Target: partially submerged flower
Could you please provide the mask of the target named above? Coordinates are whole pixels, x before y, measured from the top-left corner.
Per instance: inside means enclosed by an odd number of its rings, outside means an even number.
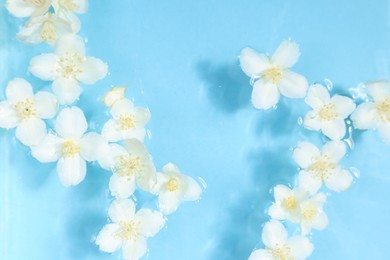
[[[46,125],[42,119],[49,119],[54,117],[58,110],[58,103],[56,97],[49,92],[41,91],[34,95],[32,86],[26,80],[19,78],[15,78],[9,82],[6,88],[6,94],[7,100],[0,102],[0,127],[9,129],[16,127],[16,137],[26,146],[38,145],[44,137],[46,133]]]
[[[198,183],[192,178],[188,176],[182,174],[177,166],[171,163],[164,166],[160,174],[157,175],[158,183],[157,182],[156,192],[159,196],[158,202],[159,208],[165,215],[171,214],[172,212],[176,211],[178,207],[182,201],[195,201],[199,199],[202,193],[202,190]]]
[[[316,84],[310,87],[307,95],[306,102],[313,110],[308,112],[305,117],[303,123],[304,127],[313,130],[317,131],[321,130],[323,134],[333,140],[339,140],[345,136],[346,130],[346,125],[345,120],[355,109],[356,105],[350,98],[339,95],[330,96],[328,90],[323,86],[319,84]]]
[[[262,240],[265,246],[265,249],[258,249],[252,252],[248,260],[288,260],[292,259],[297,260],[305,260],[312,254],[314,247],[311,243],[309,239],[303,236],[298,236],[288,237],[288,233],[284,226],[279,221],[275,220],[271,220],[265,224],[263,229],[262,236]]]
[[[124,199],[130,197],[134,192],[137,186],[144,190],[144,191],[151,192],[157,181],[156,172],[155,168],[148,152],[143,143],[136,139],[126,140],[123,147],[119,145],[115,144],[110,145],[110,146],[99,160],[100,165],[107,170],[112,170],[114,173],[110,180],[109,187],[112,195],[119,199]]]
[[[325,144],[320,151],[314,144],[307,142],[302,142],[298,144],[297,148],[294,149],[293,156],[294,159],[301,168],[299,175],[299,186],[304,188],[314,194],[320,189],[323,183],[324,183],[326,187],[334,191],[339,192],[344,191],[349,188],[353,180],[351,173],[347,170],[342,168],[338,163],[344,156],[346,152],[346,145],[341,141],[330,141]]]
[[[42,15],[46,13],[49,9],[52,3],[52,0],[7,0],[6,5],[5,5],[8,11],[15,16],[21,18],[25,17]]]
[[[43,163],[54,162],[58,161],[57,166],[57,172],[61,182],[65,187],[77,185],[84,180],[86,173],[86,161],[94,161],[98,159],[105,144],[104,140],[101,136],[94,132],[85,133],[88,127],[86,119],[82,110],[77,107],[70,107],[62,109],[57,118],[55,124],[55,128],[57,135],[49,134],[44,138],[40,144],[32,148],[32,155],[39,161]]]
[[[301,98],[305,97],[308,86],[307,80],[301,75],[293,72],[289,70],[297,61],[300,55],[300,51],[298,45],[292,41],[288,40],[282,42],[271,58],[264,54],[260,54],[249,48],[243,49],[240,56],[240,65],[245,74],[256,80],[253,86],[252,98],[252,102],[255,107],[259,109],[269,109],[278,103],[281,94],[290,98]]]
[[[72,29],[75,31],[79,31],[79,30],[81,26],[80,21],[76,14],[74,13],[81,14],[85,13],[88,9],[88,0],[51,0],[53,1],[52,5],[54,9],[56,14],[63,19],[67,21],[72,25]]]
[[[67,34],[76,33],[72,28],[71,24],[57,15],[50,12],[46,13],[46,14],[34,17],[31,19],[22,27],[17,35],[20,40],[26,43],[31,44],[37,44],[43,42],[49,43],[50,44],[58,40],[59,36]]]
[[[111,205],[109,209],[109,216],[112,222],[112,223],[105,225],[99,233],[95,241],[101,251],[112,253],[122,248],[123,250],[123,258],[127,260],[135,260],[139,259],[147,253],[147,238],[155,236],[163,227],[165,224],[164,216],[160,212],[149,209],[143,208],[136,212],[135,210],[135,206],[132,200],[115,200]]]
[[[386,80],[382,80],[380,81],[374,81],[366,83],[366,89],[368,94],[372,99],[372,101],[366,102],[359,105],[355,111],[351,116],[352,121],[355,128],[360,129],[377,129],[383,141],[390,144],[390,82]]]
[[[328,219],[327,215],[323,212],[323,206],[326,201],[326,194],[320,193],[315,195],[311,198],[307,200],[302,202],[300,206],[301,218],[301,231],[303,235],[309,234],[312,228],[319,230],[323,230],[328,224]]]
[[[109,121],[105,123],[102,130],[102,134],[108,141],[113,142],[135,138],[143,142],[145,137],[146,132],[144,128],[147,123],[150,119],[150,113],[148,109],[137,107],[128,99],[120,99],[114,103],[110,110],[112,117]]]
[[[103,102],[105,105],[106,106],[110,108],[117,102],[125,98],[125,95],[126,87],[113,87],[105,94],[103,98]]]
[[[32,74],[43,80],[49,81],[53,81],[52,87],[61,104],[70,104],[76,100],[80,95],[81,91],[80,87],[80,83],[91,85],[104,78],[107,74],[108,66],[99,59],[93,57],[85,56],[85,45],[81,37],[74,35],[65,35],[58,40],[55,47],[55,54],[42,54],[35,57],[30,61],[29,69]]]

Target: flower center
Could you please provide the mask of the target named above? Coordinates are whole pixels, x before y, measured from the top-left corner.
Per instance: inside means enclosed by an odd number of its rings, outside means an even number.
[[[14,105],[17,114],[19,118],[23,120],[27,120],[36,115],[36,110],[33,101],[30,99],[26,99],[25,101],[21,101],[15,104],[15,107]]]
[[[56,26],[55,26],[51,17],[52,15],[53,14],[49,13],[49,17],[43,24],[43,26],[40,34],[38,36],[46,42],[56,41],[57,39],[57,31]]]
[[[294,260],[294,258],[295,257],[291,256],[291,248],[284,244],[285,245],[279,245],[277,243],[275,249],[272,250],[272,255],[273,259],[278,260]]]
[[[172,192],[178,190],[179,188],[179,183],[176,179],[172,178],[171,178],[165,186],[165,189]]]
[[[76,11],[79,10],[80,7],[72,0],[59,0],[59,3],[61,7],[65,9],[69,12],[72,12],[76,10]]]
[[[263,77],[264,77],[266,81],[270,81],[274,84],[280,81],[282,77],[282,72],[280,68],[280,67],[277,66],[269,69],[263,73]]]
[[[123,155],[118,158],[118,162],[116,166],[116,171],[120,176],[125,177],[130,177],[138,173],[141,173],[143,169],[143,165],[139,156],[131,158],[132,157]]]
[[[303,218],[311,223],[312,223],[314,215],[315,217],[317,213],[317,210],[315,208],[309,207],[311,208],[304,209],[302,213]]]
[[[287,198],[284,202],[286,209],[291,210],[292,210],[296,209],[297,205],[297,203],[296,199],[292,196],[291,196]]]
[[[82,72],[81,68],[78,66],[82,63],[83,59],[78,53],[74,53],[66,52],[64,56],[60,57],[58,61],[59,63],[60,68],[56,71],[61,74],[65,79],[76,78],[77,74]]]
[[[315,176],[324,180],[328,178],[332,175],[335,168],[336,168],[336,164],[331,161],[328,155],[322,155],[317,157],[316,157],[310,168],[310,169]]]
[[[381,102],[377,105],[377,109],[379,116],[380,120],[386,122],[390,122],[390,98],[386,98],[385,100]]]
[[[116,233],[116,235],[124,240],[136,241],[140,233],[139,230],[139,226],[141,223],[142,222],[138,221],[137,222],[133,219],[129,221],[123,221],[119,222],[120,227],[121,227],[120,231]]]
[[[128,130],[134,128],[135,128],[135,116],[132,114],[121,114],[118,120],[117,119],[117,124],[121,130]]]
[[[334,104],[330,103],[326,103],[318,112],[318,115],[322,120],[329,121],[336,119],[338,117],[338,113],[335,110],[336,108]]]
[[[37,7],[42,7],[46,2],[46,0],[30,0],[29,2],[33,5]]]
[[[75,143],[74,141],[70,140],[63,142],[62,150],[61,150],[64,157],[65,158],[74,158],[74,156],[80,153],[80,146]]]

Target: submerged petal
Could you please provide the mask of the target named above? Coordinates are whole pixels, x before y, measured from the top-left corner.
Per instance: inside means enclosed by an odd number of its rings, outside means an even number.
[[[313,144],[309,142],[300,142],[293,152],[293,158],[301,168],[305,169],[309,167],[311,165],[313,158],[314,158],[320,155],[320,150]]]
[[[288,239],[287,244],[288,247],[291,248],[291,253],[295,259],[300,260],[304,260],[308,258],[312,253],[314,249],[313,245],[308,238],[301,236],[295,236]]]
[[[116,200],[112,202],[109,208],[108,213],[109,216],[112,221],[116,223],[123,221],[128,221],[132,219],[134,217],[135,213],[135,205],[133,201],[129,199],[124,199],[126,200]]]
[[[337,113],[342,117],[340,118],[346,118],[355,110],[356,106],[352,99],[344,96],[338,95],[334,95],[331,99],[331,103],[332,103],[335,105]]]
[[[312,110],[313,111],[309,111],[305,116],[303,122],[303,126],[307,129],[311,130],[318,131],[321,129],[321,121],[318,116],[316,112]]]
[[[333,121],[324,121],[323,120],[321,129],[323,133],[323,134],[332,140],[339,140],[343,138],[345,136],[346,132],[346,127],[344,119],[337,119]]]
[[[345,156],[346,152],[346,146],[344,142],[337,140],[335,141],[330,141],[325,144],[322,148],[322,149],[321,153],[328,156],[332,159],[333,162],[338,162]]]
[[[111,253],[112,253],[120,249],[122,246],[123,241],[120,237],[116,235],[120,230],[120,226],[116,224],[106,224],[99,233],[97,237],[95,242],[99,247],[100,250],[104,252]]]
[[[117,142],[123,139],[122,134],[122,133],[118,127],[115,119],[109,119],[104,125],[102,129],[102,135],[107,141],[112,142]]]
[[[300,55],[300,52],[298,44],[290,40],[285,40],[280,44],[271,58],[272,64],[277,65],[283,68],[289,68],[291,67],[297,62]]]
[[[59,159],[57,166],[57,170],[61,183],[66,187],[75,186],[82,182],[84,179],[86,175],[86,164],[85,160],[79,155],[77,154],[72,157],[65,158],[63,157]]]
[[[390,82],[386,80],[380,80],[376,81],[371,81],[366,83],[366,88],[368,95],[370,95],[375,101],[379,101],[384,99],[390,97]]]
[[[16,138],[22,143],[27,146],[32,146],[37,145],[42,141],[46,134],[46,125],[41,119],[34,117],[25,121],[21,121],[17,127],[16,130]]]
[[[73,34],[63,35],[58,41],[55,47],[56,54],[59,56],[62,56],[68,53],[76,53],[82,57],[86,56],[85,55],[85,44],[83,40],[80,36]]]
[[[262,240],[266,247],[273,249],[277,247],[277,245],[282,245],[286,243],[288,236],[287,230],[285,228],[279,221],[275,220],[271,220],[265,224],[263,229],[262,236]]]
[[[278,90],[277,86],[269,82],[266,82],[260,79],[256,81],[253,87],[252,95],[251,99],[253,104],[255,108],[260,109],[268,109],[272,107],[278,103],[280,96],[279,90]]]
[[[17,126],[19,122],[19,117],[18,117],[16,112],[13,108],[7,101],[2,101],[4,102],[0,102],[0,127],[8,129],[13,128]]]
[[[290,98],[305,98],[308,87],[308,83],[306,79],[306,78],[299,74],[289,71],[285,71],[284,73],[283,71],[283,76],[279,82],[277,84],[279,89],[282,94],[283,95]]]
[[[371,102],[366,102],[368,103],[363,103],[358,106],[351,116],[351,120],[353,121],[353,126],[358,129],[369,129],[376,128],[377,126],[377,114],[375,104]]]
[[[165,191],[161,191],[159,195],[158,202],[159,208],[162,213],[166,215],[170,214],[175,211],[176,211],[180,204],[181,200],[180,200],[178,192],[176,191],[170,192],[172,191],[167,191],[163,190]]]
[[[57,77],[57,73],[56,69],[57,65],[57,61],[58,57],[56,55],[52,54],[42,54],[32,58],[28,69],[33,75],[43,80],[48,81],[52,81]]]
[[[379,133],[382,139],[385,143],[390,144],[390,123],[379,124],[378,129]]]
[[[32,147],[32,156],[42,163],[54,162],[58,160],[61,156],[62,155],[61,150],[63,141],[59,138],[56,136],[50,134],[45,136],[40,144],[36,146]]]
[[[324,104],[328,103],[330,99],[330,95],[328,91],[325,87],[320,84],[314,84],[309,88],[305,102],[312,108],[316,110],[322,108]]]
[[[87,161],[94,161],[98,159],[101,155],[106,147],[107,143],[103,138],[102,136],[94,132],[91,132],[86,134],[81,138],[80,143],[80,153],[83,158]]]
[[[126,260],[137,260],[139,259],[146,254],[147,248],[147,242],[145,238],[141,236],[140,236],[135,240],[127,240],[123,246],[123,258]]]
[[[116,173],[114,173],[111,177],[109,183],[109,188],[112,195],[118,199],[126,199],[130,197],[134,192],[136,188],[135,181],[135,180],[133,176],[132,177],[122,176]]]
[[[258,249],[258,250],[253,251],[249,257],[248,260],[275,260],[270,251],[269,253],[269,250],[262,249]]]
[[[165,224],[165,219],[163,214],[162,214],[158,211],[153,210],[144,208],[142,208],[137,212],[135,216],[135,220],[140,222],[139,229],[140,232],[143,236],[148,237],[152,237],[156,235],[163,227]]]
[[[48,119],[52,118],[57,114],[59,105],[56,96],[48,92],[44,91],[39,91],[34,97],[34,101],[35,108],[39,117],[44,119]]]
[[[244,48],[241,52],[239,59],[240,59],[240,64],[241,68],[246,75],[250,77],[258,77],[262,74],[261,73],[268,69],[270,67],[270,63],[269,59],[266,55],[258,53],[250,48]]]
[[[185,176],[186,184],[186,189],[183,195],[183,198],[181,198],[185,201],[194,201],[199,200],[202,193],[202,189],[198,183],[192,178],[187,176]]]
[[[80,108],[76,107],[67,107],[62,110],[59,114],[56,120],[55,125],[56,130],[59,135],[64,138],[71,139],[80,139],[87,130],[88,126],[86,119],[83,112]]]
[[[322,181],[321,178],[318,178],[313,174],[309,172],[305,171],[301,171],[298,176],[298,179],[299,187],[306,189],[311,195],[316,194],[319,189],[320,189],[322,185]]]
[[[52,88],[55,95],[57,96],[59,103],[68,105],[71,104],[78,99],[81,93],[81,89],[78,81],[72,78],[67,79],[63,78],[59,79],[57,79],[53,81]]]
[[[332,175],[327,179],[325,181],[325,185],[330,189],[337,192],[341,192],[347,190],[351,185],[353,181],[353,178],[351,174],[348,170],[344,169]]]
[[[85,84],[90,85],[94,84],[98,81],[102,79],[107,76],[108,70],[108,65],[99,59],[92,57],[87,57],[85,61],[81,64],[80,69],[82,72],[78,74],[77,75],[77,79],[81,82]]]

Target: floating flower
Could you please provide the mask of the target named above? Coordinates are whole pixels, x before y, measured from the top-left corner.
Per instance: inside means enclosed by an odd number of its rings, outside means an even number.
[[[372,101],[363,103],[359,105],[355,111],[351,116],[352,121],[355,128],[360,129],[378,129],[379,133],[381,137],[386,143],[390,143],[390,82],[385,80],[379,81],[374,81],[366,83],[366,89],[368,94],[372,99]]]
[[[156,171],[149,154],[143,143],[136,139],[126,140],[123,147],[116,144],[112,144],[99,161],[100,165],[107,170],[113,170],[114,173],[111,178],[109,185],[111,193],[114,196],[118,199],[124,199],[130,197],[134,192],[137,186],[145,191],[150,192],[156,183],[157,182]]]
[[[312,228],[319,230],[323,230],[328,224],[328,219],[327,215],[323,211],[323,205],[326,201],[326,196],[322,193],[320,193],[307,200],[302,202],[300,206],[301,218],[301,231],[303,235],[308,234]]]
[[[245,74],[253,79],[257,79],[253,87],[252,98],[252,102],[255,107],[259,109],[269,109],[278,103],[280,97],[280,93],[285,96],[291,98],[301,98],[305,97],[308,86],[307,80],[301,75],[288,70],[290,68],[296,63],[300,55],[300,51],[298,45],[292,41],[288,40],[282,42],[277,49],[272,57],[269,57],[264,54],[260,54],[249,48],[243,49],[240,56],[240,65]]]
[[[161,174],[157,175],[158,180],[156,192],[159,196],[158,205],[159,203],[159,210],[166,215],[170,214],[176,210],[182,201],[195,201],[199,199],[202,193],[202,190],[198,183],[192,178],[188,176],[182,174],[177,166],[171,163],[169,163],[163,167]]]
[[[288,233],[284,226],[280,222],[275,220],[271,220],[265,224],[263,229],[262,236],[262,240],[266,248],[267,249],[258,249],[252,252],[248,260],[288,260],[292,259],[297,260],[304,260],[310,256],[314,248],[309,239],[303,236],[298,236],[288,237]]]
[[[42,119],[49,119],[54,117],[58,110],[58,103],[56,97],[49,92],[41,91],[34,95],[32,86],[26,80],[19,78],[15,78],[9,82],[6,88],[6,93],[7,101],[0,102],[0,127],[9,129],[16,127],[16,136],[25,146],[30,146],[39,144],[46,134],[46,125]]]
[[[117,102],[125,98],[125,95],[126,87],[113,87],[105,94],[103,98],[103,102],[105,105],[106,106],[110,108]]]
[[[306,100],[306,102],[313,110],[307,113],[303,122],[304,127],[313,130],[317,131],[321,130],[323,134],[333,140],[339,140],[345,136],[346,128],[345,119],[354,111],[356,106],[351,98],[339,95],[330,96],[328,90],[323,86],[319,84],[315,84],[309,88],[308,94]]]
[[[311,194],[315,194],[324,183],[327,188],[337,192],[344,191],[349,188],[352,183],[353,179],[352,175],[348,170],[344,169],[338,165],[339,161],[343,158],[346,152],[346,145],[341,141],[330,141],[323,146],[321,152],[314,144],[307,142],[301,142],[294,151],[293,154],[294,159],[301,168],[302,169],[299,174],[299,186],[308,190]]]
[[[82,39],[76,35],[67,35],[61,37],[57,42],[55,49],[55,54],[42,54],[31,59],[29,69],[32,74],[43,80],[53,81],[52,87],[61,104],[70,104],[76,100],[79,96],[81,91],[80,86],[80,82],[89,85],[93,84],[105,77],[108,69],[107,65],[97,58],[85,56],[85,45]]]
[[[123,258],[127,260],[136,260],[144,256],[147,250],[147,243],[146,238],[155,236],[162,228],[165,224],[164,216],[159,212],[144,208],[135,213],[135,204],[130,200],[117,200],[111,203],[109,210],[109,217],[113,223],[108,224],[103,227],[96,239],[96,243],[99,247],[101,251],[112,253],[122,248],[123,250]]]
[[[65,187],[77,185],[84,180],[86,173],[86,161],[94,161],[98,159],[102,150],[105,145],[105,141],[101,136],[94,132],[85,133],[88,127],[86,119],[82,110],[77,107],[70,107],[62,109],[57,118],[55,124],[55,128],[57,135],[48,134],[38,146],[32,147],[32,155],[39,161],[43,163],[54,162],[58,161],[57,166],[57,172],[62,183]]]
[[[55,14],[49,12],[45,14],[38,16],[32,18],[22,27],[17,36],[22,41],[29,44],[37,44],[43,42],[49,43],[50,44],[58,40],[59,36],[66,34],[75,33],[78,31],[73,31],[71,24],[59,17]]]
[[[294,188],[296,189],[291,189],[286,186],[282,185],[278,185],[274,187],[274,193],[275,203],[270,207],[268,212],[271,218],[279,220],[288,220],[294,223],[300,223],[301,219],[301,206],[300,208],[301,203],[309,198],[309,192],[304,189],[300,187]]]
[[[112,117],[109,121],[105,123],[102,130],[102,134],[108,141],[113,142],[135,138],[143,142],[146,132],[144,128],[146,124],[150,119],[150,114],[149,110],[144,108],[134,107],[134,104],[130,100],[126,99],[121,99],[113,104],[110,110]]]
[[[7,0],[6,5],[5,5],[8,11],[15,16],[21,18],[25,17],[42,15],[46,13],[49,9],[51,5],[52,1],[53,0]]]
[[[80,14],[82,14],[86,12],[88,8],[88,0],[51,0],[53,1],[52,5],[54,9],[56,14],[63,19],[67,21],[72,25],[72,29],[75,31],[79,31],[81,26],[80,20],[79,19],[75,13]]]

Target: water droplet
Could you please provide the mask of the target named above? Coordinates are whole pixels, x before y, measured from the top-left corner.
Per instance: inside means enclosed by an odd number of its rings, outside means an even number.
[[[353,132],[353,127],[350,125],[349,124],[348,131],[348,137],[345,139],[344,140],[348,145],[351,150],[355,149],[354,148]]]
[[[255,77],[251,77],[250,81],[250,85],[253,86],[256,80],[256,78]]]
[[[131,198],[134,202],[137,202],[137,199],[135,195],[133,194],[132,193]]]
[[[298,123],[299,125],[303,125],[303,118],[301,117],[298,118]]]
[[[54,130],[50,128],[48,131],[49,134],[52,135],[57,136],[57,134]]]
[[[152,136],[152,134],[150,130],[147,130],[147,135],[149,140],[151,140]]]
[[[205,191],[207,189],[207,185],[206,181],[202,178],[198,176],[198,179],[202,186]]]
[[[270,188],[268,192],[269,192],[269,194],[273,195],[274,188],[272,188],[274,187]]]
[[[324,80],[326,88],[330,91],[333,89],[333,85],[332,81],[326,78]]]
[[[360,174],[361,175],[359,170],[358,169],[354,167],[350,167],[349,169],[355,177],[356,178],[360,178]]]
[[[271,108],[275,110],[279,107],[276,105],[275,105]]]

